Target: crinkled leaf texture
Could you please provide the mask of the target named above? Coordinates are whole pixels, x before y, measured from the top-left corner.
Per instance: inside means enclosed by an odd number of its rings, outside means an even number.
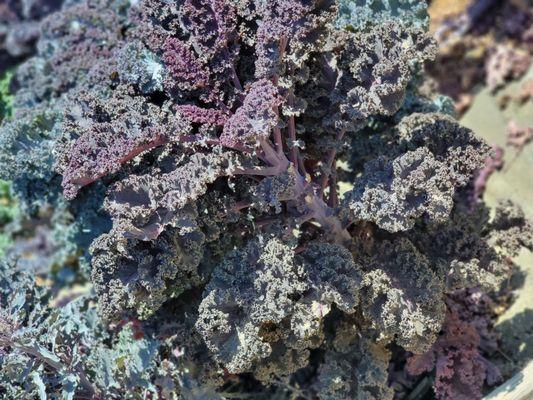
[[[318,368],[316,380],[312,386],[319,399],[343,400],[354,399],[386,399],[393,398],[394,392],[388,385],[388,370],[390,353],[383,344],[376,343],[374,338],[362,335],[357,329],[353,321],[347,320],[340,322],[335,336],[332,341],[332,345],[326,350],[324,363]]]
[[[435,384],[434,388],[436,396],[439,400],[456,399],[460,400],[475,399],[483,399],[482,389],[485,381],[491,386],[501,380],[499,369],[483,356],[482,352],[491,353],[497,346],[496,339],[489,329],[490,324],[489,313],[485,308],[490,307],[490,300],[487,296],[476,290],[467,291],[463,290],[454,293],[447,299],[448,309],[441,334],[428,352],[410,357],[407,362],[407,369],[411,374],[418,375],[424,372],[429,372],[435,369]]]
[[[322,329],[323,319],[335,305],[347,313],[353,313],[358,302],[358,294],[361,283],[360,271],[349,253],[341,247],[324,243],[313,245],[300,256],[295,257],[291,248],[274,238],[252,241],[243,249],[232,252],[214,271],[212,278],[205,291],[204,298],[200,306],[197,327],[212,352],[232,373],[255,371],[256,375],[266,380],[272,378],[272,374],[289,374],[306,365],[310,349],[318,347],[324,339]]]
[[[8,398],[19,398],[30,395],[45,399],[49,395],[69,399],[83,397],[108,396],[115,399],[128,391],[153,390],[151,381],[155,374],[155,361],[160,343],[152,339],[135,337],[129,326],[123,328],[114,342],[112,335],[103,324],[97,313],[93,295],[83,295],[57,307],[50,303],[52,293],[48,288],[37,285],[33,276],[16,270],[18,266],[2,262],[0,266],[0,379],[7,384],[3,389]]]
[[[418,353],[425,351],[434,341],[443,322],[445,313],[443,280],[433,269],[428,259],[416,249],[412,243],[405,239],[400,239],[392,242],[385,241],[376,246],[374,256],[369,260],[363,280],[362,299],[363,314],[367,317],[380,336],[389,340],[394,339],[400,345],[408,350]]]
[[[531,244],[530,225],[514,207],[502,207],[492,221],[480,202],[473,211],[464,207],[473,173],[483,165],[488,147],[450,117],[450,104],[427,90],[421,65],[435,56],[435,43],[426,32],[426,4],[409,0],[359,0],[352,2],[328,0],[179,0],[83,0],[65,2],[61,10],[43,21],[36,54],[18,68],[14,77],[13,115],[0,126],[0,176],[13,181],[13,189],[23,209],[45,217],[54,240],[52,273],[77,270],[79,255],[84,255],[76,279],[91,279],[95,294],[52,310],[33,282],[24,291],[14,284],[5,318],[6,332],[27,332],[8,340],[23,340],[33,354],[19,347],[2,358],[2,377],[17,396],[25,390],[37,399],[42,392],[90,396],[91,390],[107,398],[124,398],[124,392],[151,397],[217,398],[216,390],[258,388],[257,396],[267,397],[284,388],[300,386],[303,395],[323,399],[392,399],[393,391],[387,387],[387,363],[396,344],[416,354],[428,352],[439,339],[450,291],[473,286],[496,289],[509,271],[503,257]],[[77,367],[82,366],[97,388],[88,387]],[[446,375],[457,362],[455,355],[443,364]],[[340,198],[341,182],[353,186]],[[64,348],[73,349],[72,359],[65,359]],[[61,369],[54,382],[49,377]]]
[[[467,129],[462,127],[450,117],[438,114],[414,114],[403,119],[398,126],[400,145],[406,152],[394,158],[383,156],[367,163],[363,175],[354,182],[354,188],[344,199],[345,206],[349,208],[355,219],[374,222],[379,227],[393,233],[412,229],[418,218],[423,217],[436,222],[444,222],[450,214],[453,206],[453,199],[456,188],[467,185],[474,171],[483,166],[484,159],[479,147],[483,148],[481,142]]]

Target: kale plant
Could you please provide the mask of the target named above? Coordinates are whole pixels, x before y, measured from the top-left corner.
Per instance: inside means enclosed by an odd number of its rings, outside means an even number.
[[[83,344],[91,360],[108,360],[117,334],[112,328],[134,320],[148,336],[136,344],[150,361],[134,357],[140,370],[121,372],[119,380],[107,367],[50,355],[55,343],[48,336],[20,345],[16,334],[2,341],[11,357],[32,357],[32,387],[41,394],[76,393],[97,398],[142,398],[147,392],[166,398],[222,398],[249,391],[259,399],[292,392],[293,398],[346,399],[392,399],[394,392],[387,384],[392,342],[413,354],[424,354],[434,347],[447,316],[447,294],[473,286],[496,290],[510,268],[503,258],[505,247],[531,246],[531,240],[498,240],[503,229],[516,238],[530,228],[514,211],[499,213],[500,224],[492,223],[485,209],[468,205],[474,172],[483,167],[491,149],[450,115],[449,101],[423,90],[422,64],[435,56],[436,45],[426,32],[427,14],[422,2],[404,1],[262,0],[72,0],[43,21],[37,55],[16,69],[14,112],[0,130],[0,177],[11,180],[22,210],[30,216],[47,206],[61,225],[68,253],[91,263],[82,269],[90,278],[99,307],[93,329],[61,340],[73,347]],[[16,325],[39,330],[49,322],[33,320],[26,314]],[[28,382],[23,370],[7,378],[16,391]],[[170,354],[180,354],[183,368],[171,369]],[[112,370],[128,364],[113,358]],[[162,377],[150,369],[175,371]],[[179,349],[160,345],[170,339]]]

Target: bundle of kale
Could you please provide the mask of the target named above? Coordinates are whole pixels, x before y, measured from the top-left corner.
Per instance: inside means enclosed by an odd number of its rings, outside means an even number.
[[[77,282],[90,279],[95,290],[72,301],[59,301],[12,263],[2,265],[0,392],[13,397],[32,391],[41,398],[233,398],[246,394],[255,398],[390,399],[395,395],[388,378],[392,346],[407,352],[410,372],[432,371],[437,358],[437,395],[441,398],[479,398],[484,379],[495,381],[491,364],[479,354],[479,332],[446,341],[458,323],[460,305],[452,309],[449,294],[467,288],[497,289],[510,270],[502,256],[532,242],[524,216],[511,205],[504,205],[491,221],[486,207],[468,204],[471,178],[491,152],[483,142],[453,119],[449,101],[422,89],[421,67],[435,55],[436,46],[426,33],[427,15],[422,1],[249,0],[71,0],[44,21],[36,55],[18,68],[15,79],[14,115],[0,129],[0,176],[11,181],[24,214],[37,215],[45,208],[62,250],[56,271],[65,263],[79,265]]]

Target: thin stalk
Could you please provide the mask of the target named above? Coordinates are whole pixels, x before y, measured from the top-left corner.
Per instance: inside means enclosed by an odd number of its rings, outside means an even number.
[[[293,115],[291,115],[288,120],[288,128],[290,147],[290,158],[291,162],[296,166],[294,167],[299,167],[298,158],[299,160],[299,152],[298,147],[294,144],[296,144],[296,136],[295,119]],[[292,106],[293,104],[293,97],[292,93],[289,97],[289,105]]]
[[[228,145],[221,143],[219,139],[206,138],[199,135],[182,135],[172,138],[178,142],[183,143],[199,144],[204,143],[207,145],[218,145],[242,152],[243,153],[252,154],[252,150],[243,144]],[[152,141],[134,148],[127,154],[120,159],[119,159],[118,163],[122,165],[144,152],[168,144],[170,141],[168,137],[160,136]],[[100,173],[92,175],[86,175],[71,179],[70,179],[68,183],[75,186],[77,190],[94,182],[107,175],[110,171],[104,171]]]
[[[235,203],[234,209],[235,211],[239,211],[247,208],[251,206],[251,203],[248,201],[239,201]]]
[[[234,64],[231,61],[230,54],[226,44],[225,50],[225,54],[228,59],[228,61],[230,65],[231,77],[234,85],[236,89],[243,93],[243,88],[239,78],[236,72]]]
[[[264,218],[266,219],[257,220],[254,222],[256,226],[262,227],[270,225],[278,220],[277,218]]]
[[[276,126],[273,130],[274,132],[274,140],[276,147],[276,151],[280,156],[283,152],[283,143],[282,134],[280,128]],[[276,106],[274,109],[276,115],[279,120],[279,108]]]
[[[155,139],[147,143],[134,148],[127,154],[118,161],[119,164],[123,164],[132,159],[143,152],[160,146],[168,143],[168,139],[162,136],[160,136]],[[95,181],[108,174],[110,171],[104,171],[98,174],[90,175],[86,175],[76,178],[71,179],[68,183],[75,186],[77,190]]]
[[[281,130],[277,127],[274,127],[274,141],[278,154],[283,154],[283,143]],[[280,56],[280,60],[282,59],[288,42],[287,38],[281,36],[279,46]],[[279,77],[276,73],[272,78],[273,83],[277,86],[279,79]],[[279,108],[276,106],[274,109],[277,117],[279,118]]]
[[[280,61],[283,57],[285,52],[288,45],[289,40],[286,36],[282,36],[280,39]]]
[[[322,198],[324,198],[324,191],[328,184],[329,179],[332,174],[331,173],[335,158],[338,149],[334,148],[329,150],[327,156],[325,164],[326,166],[326,172],[324,172],[321,178],[319,186],[319,193]],[[339,142],[341,141],[346,131],[342,130],[336,135],[336,141]]]
[[[271,166],[256,170],[252,169],[248,170],[235,171],[235,174],[250,175],[275,176],[280,174],[285,171],[292,175],[295,183],[292,193],[292,197],[282,200],[289,201],[303,199],[310,211],[310,215],[333,237],[334,241],[343,244],[351,242],[351,235],[342,225],[340,221],[334,214],[332,209],[325,203],[320,194],[316,193],[312,190],[311,183],[307,181],[293,164],[292,165],[284,154],[278,156],[271,144],[265,140],[261,142],[261,146],[268,158],[270,157]]]
[[[329,189],[330,187],[330,192],[328,201],[328,205],[333,208],[337,206],[338,204],[337,182],[337,176],[336,171],[335,173],[331,175],[330,180]],[[335,170],[336,162],[334,161],[332,165],[332,166]]]

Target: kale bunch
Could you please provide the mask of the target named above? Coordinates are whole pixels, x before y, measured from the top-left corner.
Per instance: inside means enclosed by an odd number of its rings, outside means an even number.
[[[490,148],[449,115],[449,102],[422,89],[422,64],[435,56],[436,45],[426,32],[426,8],[411,1],[255,0],[83,0],[66,2],[60,11],[43,20],[37,55],[18,67],[15,77],[14,113],[0,129],[0,177],[11,180],[23,211],[33,215],[46,206],[68,217],[67,239],[71,254],[82,254],[89,246],[89,272],[96,295],[102,332],[111,324],[135,319],[158,340],[181,340],[189,373],[178,373],[177,386],[164,386],[173,379],[153,381],[149,389],[169,398],[210,398],[254,386],[255,396],[272,396],[281,385],[321,399],[392,399],[393,391],[387,385],[391,342],[417,355],[431,350],[447,317],[446,294],[468,287],[497,288],[508,272],[501,248],[495,249],[494,225],[481,207],[475,212],[466,204],[473,174],[483,167]],[[499,214],[507,230],[519,236],[528,224],[511,212]],[[168,364],[168,350],[151,349],[159,355],[158,368]],[[127,378],[114,384],[123,390],[130,388]],[[93,384],[93,393],[104,396],[103,385]],[[87,377],[89,383],[102,375],[93,370]]]

